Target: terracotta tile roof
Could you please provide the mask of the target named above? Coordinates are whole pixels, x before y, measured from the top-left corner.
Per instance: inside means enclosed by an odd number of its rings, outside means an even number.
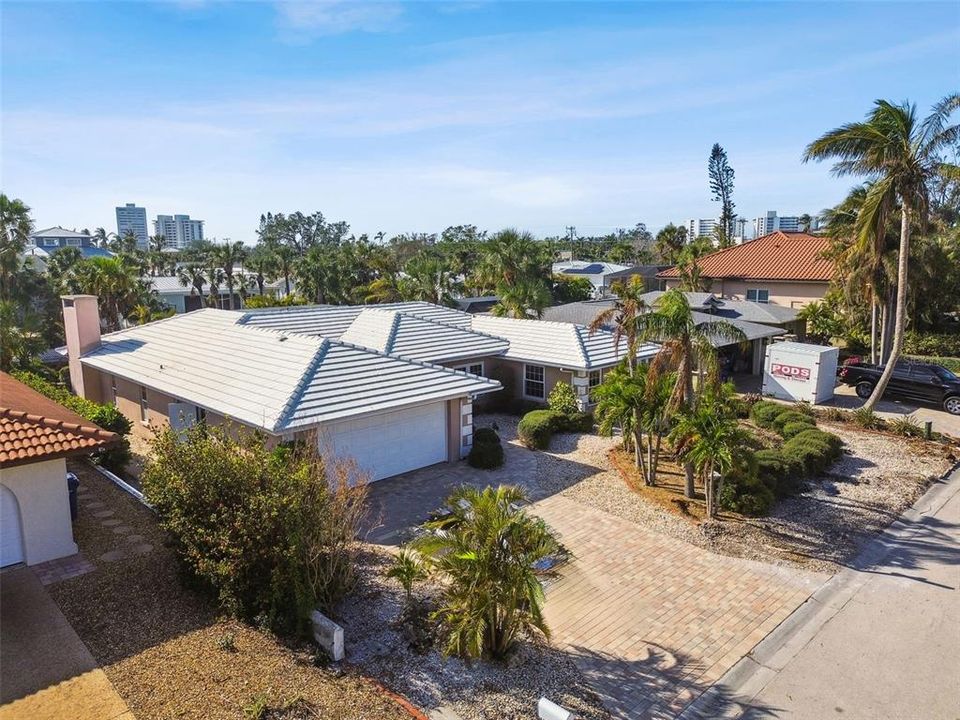
[[[829,246],[828,239],[800,232],[794,233],[777,231],[748,242],[705,255],[699,261],[702,276],[708,278],[723,278],[753,280],[767,280],[828,281],[832,278],[834,263],[820,256]],[[671,278],[680,277],[676,267],[658,273],[659,278]]]
[[[44,396],[16,380],[8,374],[0,372],[0,468],[78,454],[85,454],[116,440],[116,434],[104,430],[70,410]]]

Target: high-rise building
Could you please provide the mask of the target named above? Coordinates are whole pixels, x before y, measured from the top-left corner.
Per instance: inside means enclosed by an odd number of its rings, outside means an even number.
[[[136,236],[138,249],[146,249],[148,244],[148,235],[146,209],[142,207],[137,206],[133,203],[127,203],[124,207],[116,207],[117,233],[120,237],[124,237],[128,232],[132,232]]]
[[[158,215],[154,222],[155,230],[155,235],[163,235],[166,240],[166,247],[179,249],[184,248],[194,242],[204,238],[202,220],[191,219],[189,215]]]
[[[801,216],[779,216],[776,211],[768,211],[765,215],[754,219],[754,237],[761,237],[777,230],[788,232],[812,231],[819,228],[819,216],[810,216],[809,226],[801,220]]]
[[[685,224],[687,231],[688,242],[704,236],[713,238],[716,229],[719,225],[719,219],[689,219]]]

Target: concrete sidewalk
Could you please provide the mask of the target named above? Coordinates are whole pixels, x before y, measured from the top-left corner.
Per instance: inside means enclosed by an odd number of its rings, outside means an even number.
[[[56,720],[67,718],[74,720],[133,720],[133,716],[104,673],[31,569],[20,567],[4,571],[0,576],[0,720]]]
[[[960,470],[956,470],[949,479],[932,487],[919,502],[879,538],[868,545],[853,564],[836,575],[686,711],[682,718],[765,717],[816,719],[841,716],[846,720],[898,719],[955,720],[960,717]]]

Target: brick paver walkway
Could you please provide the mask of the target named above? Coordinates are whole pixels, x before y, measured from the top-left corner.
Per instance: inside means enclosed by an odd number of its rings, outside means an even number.
[[[558,494],[535,503],[532,509],[553,527],[576,558],[562,570],[560,579],[548,588],[546,614],[555,645],[566,648],[608,708],[619,718],[671,718],[708,687],[783,620],[827,578],[823,576],[715,554],[646,529]]]
[[[574,556],[547,589],[546,613],[554,644],[566,649],[615,717],[637,720],[645,718],[672,718],[772,630],[826,580],[825,576],[715,554],[560,495],[545,495],[536,480],[536,454],[512,442],[505,442],[506,465],[492,472],[472,469],[465,463],[437,465],[370,485],[371,512],[365,536],[372,542],[396,545],[405,539],[410,527],[423,521],[455,487],[465,484],[481,487],[509,482],[526,488],[534,501],[533,510],[551,525]],[[504,439],[514,441],[508,428]]]

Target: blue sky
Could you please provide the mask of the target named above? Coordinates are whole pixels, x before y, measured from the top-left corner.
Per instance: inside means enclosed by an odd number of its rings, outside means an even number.
[[[828,166],[801,164],[804,145],[830,127],[861,118],[875,98],[910,99],[923,110],[960,85],[960,3],[652,3],[336,2],[270,3],[188,1],[180,2],[2,3],[2,189],[32,205],[37,225],[115,229],[113,206],[131,201],[146,206],[149,214],[181,212],[206,220],[207,235],[251,242],[262,211],[322,210],[328,218],[348,221],[355,232],[439,231],[451,224],[472,223],[490,230],[513,225],[545,236],[574,224],[582,235],[645,222],[654,230],[667,222],[717,214],[707,188],[706,161],[713,142],[723,144],[736,171],[735,200],[739,214],[751,218],[773,208],[785,214],[817,211],[839,200],[851,181],[831,179]]]

